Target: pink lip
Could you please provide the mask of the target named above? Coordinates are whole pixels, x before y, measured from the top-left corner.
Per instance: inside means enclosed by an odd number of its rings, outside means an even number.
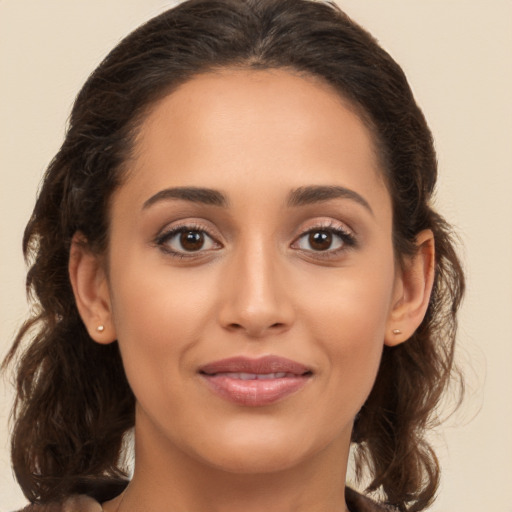
[[[288,359],[276,356],[267,356],[255,359],[243,357],[235,357],[210,363],[200,368],[200,373],[212,391],[221,397],[236,404],[255,407],[267,405],[280,400],[301,389],[308,381],[312,373],[310,369],[304,365]]]

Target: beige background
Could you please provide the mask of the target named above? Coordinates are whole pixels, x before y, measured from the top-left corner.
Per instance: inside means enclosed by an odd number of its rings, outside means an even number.
[[[438,149],[441,175],[438,204],[445,216],[458,227],[465,245],[464,256],[470,286],[461,317],[459,361],[468,368],[467,404],[434,437],[445,473],[439,498],[432,510],[439,512],[512,512],[509,488],[512,481],[512,205],[512,1],[503,0],[339,0],[350,15],[371,31],[403,66],[434,133]],[[159,0],[0,0],[0,307],[0,355],[4,354],[26,310],[23,287],[24,269],[20,248],[22,231],[30,213],[42,172],[60,145],[72,100],[84,80],[103,56],[124,34],[173,3]],[[0,380],[0,512],[10,511],[25,503],[12,478],[7,451],[10,390],[6,382]]]

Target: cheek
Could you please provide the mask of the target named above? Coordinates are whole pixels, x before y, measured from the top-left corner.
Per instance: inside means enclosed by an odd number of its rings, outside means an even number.
[[[321,338],[330,339],[342,338],[350,345],[363,348],[366,344],[382,343],[391,306],[394,284],[394,261],[389,257],[377,262],[371,262],[367,265],[359,265],[352,268],[343,268],[336,271],[336,276],[326,272],[324,277],[314,283],[304,283],[305,290],[299,295],[305,299],[302,305],[303,315],[308,317],[316,328],[324,334]]]
[[[113,272],[111,279],[112,306],[114,322],[125,369],[130,384],[138,399],[142,401],[155,389],[173,385],[183,367],[189,353],[199,343],[206,324],[210,321],[210,312],[215,295],[215,281],[207,273],[195,269],[190,272],[173,272],[172,267],[163,265],[137,264],[138,258],[126,256],[116,261],[116,268],[123,269],[122,273]]]
[[[357,410],[364,402],[371,390],[377,373],[382,353],[393,291],[394,264],[391,258],[374,265],[350,272],[344,270],[339,279],[332,279],[322,287],[311,288],[302,295],[308,299],[302,306],[303,316],[309,319],[308,325],[311,337],[315,339],[325,366],[330,372],[331,378],[326,384],[330,392],[331,398],[344,396],[340,401],[342,407],[349,406]]]
[[[187,338],[194,338],[194,331],[199,332],[214,297],[215,283],[212,276],[204,269],[192,268],[185,271],[177,271],[172,266],[164,264],[160,255],[147,258],[127,255],[116,262],[116,267],[123,270],[111,276],[111,289],[113,314],[118,338],[122,341],[126,339],[143,345],[163,343],[168,347],[171,340],[175,343],[181,339],[178,333],[188,334]]]

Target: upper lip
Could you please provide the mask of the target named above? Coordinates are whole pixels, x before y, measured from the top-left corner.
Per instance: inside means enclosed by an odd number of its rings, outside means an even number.
[[[224,359],[212,362],[200,367],[199,371],[204,374],[210,375],[214,375],[218,373],[239,373],[266,374],[282,372],[290,374],[301,375],[311,373],[311,369],[304,365],[295,361],[283,357],[272,355],[256,358],[252,358],[241,356]]]

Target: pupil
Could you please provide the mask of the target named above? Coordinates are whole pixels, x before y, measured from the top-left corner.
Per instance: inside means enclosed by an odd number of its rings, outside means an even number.
[[[181,233],[180,238],[180,242],[183,248],[189,251],[196,251],[202,248],[204,241],[204,236],[202,233],[195,231],[189,231]]]
[[[311,247],[316,250],[328,250],[332,243],[332,234],[328,232],[324,231],[317,231],[309,235],[309,242]]]

